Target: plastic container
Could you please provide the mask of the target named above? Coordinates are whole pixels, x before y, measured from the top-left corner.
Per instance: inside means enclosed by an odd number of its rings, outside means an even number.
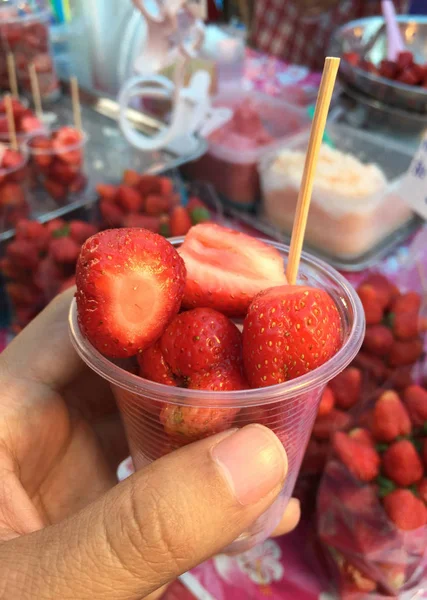
[[[28,192],[29,175],[28,162],[28,153],[24,150],[20,150],[22,158],[22,162],[15,166],[10,168],[0,168],[0,233],[6,231],[15,225],[18,220],[29,215]]]
[[[17,141],[20,146],[26,143],[34,135],[46,132],[46,126],[38,120],[35,114],[29,108],[29,103],[27,99],[22,97],[17,100],[12,99],[12,103]],[[10,144],[10,134],[8,130],[7,117],[4,101],[0,101],[0,142]]]
[[[342,276],[323,262],[303,254],[300,272],[299,283],[309,283],[328,290],[336,302],[342,318],[343,332],[343,345],[339,352],[327,363],[310,373],[290,382],[266,388],[231,392],[203,392],[179,388],[173,388],[146,380],[134,374],[135,363],[113,362],[104,357],[82,336],[78,325],[76,305],[73,300],[69,319],[72,342],[81,358],[99,375],[109,381],[116,399],[125,425],[131,453],[136,469],[143,467],[178,447],[179,443],[167,436],[159,419],[160,410],[167,405],[219,408],[229,413],[227,425],[240,427],[250,423],[260,423],[272,429],[282,441],[287,452],[289,465],[287,479],[281,494],[272,506],[244,533],[228,549],[234,552],[241,552],[266,539],[276,527],[291,496],[325,385],[351,362],[359,350],[364,334],[364,313],[357,295],[354,290]],[[285,261],[289,249],[283,245],[271,242],[282,254]],[[176,238],[170,241],[177,247],[183,241]]]
[[[407,225],[413,216],[413,212],[400,196],[399,191],[400,180],[410,166],[412,155],[408,150],[394,143],[340,124],[330,124],[326,129],[335,149],[354,156],[365,164],[375,163],[383,172],[387,181],[377,192],[363,196],[351,196],[351,192],[346,196],[331,189],[326,193],[317,186],[315,180],[310,211],[305,238],[307,244],[327,255],[341,259],[354,259],[366,253],[392,233]],[[299,182],[277,169],[272,168],[277,156],[276,152],[262,158],[259,167],[263,199],[263,211],[270,222],[285,233],[291,233],[299,189]],[[288,141],[281,149],[305,152],[308,144],[309,134],[305,132]],[[338,161],[337,170],[341,168]]]
[[[22,4],[15,12],[9,7],[5,9],[0,9],[0,83],[3,88],[9,89],[7,65],[7,53],[12,53],[15,59],[18,81],[21,91],[27,95],[31,95],[31,83],[28,68],[32,62],[35,66],[38,77],[41,96],[43,100],[53,100],[58,98],[60,94],[59,82],[55,69],[50,44],[49,34],[50,14],[49,10],[41,10]]]
[[[229,201],[242,208],[251,208],[259,196],[260,189],[257,163],[265,153],[268,153],[287,138],[309,127],[310,123],[310,118],[305,110],[268,96],[257,93],[234,89],[218,95],[213,102],[214,106],[226,106],[234,109],[243,103],[249,101],[254,108],[269,138],[265,143],[256,147],[250,147],[253,132],[249,130],[246,136],[227,135],[223,134],[225,130],[229,131],[230,123],[212,134],[208,140],[209,144],[208,151],[201,159],[185,166],[183,171],[185,175],[192,179],[204,180],[213,184],[217,190],[221,194]],[[218,134],[222,138],[218,141]]]
[[[88,139],[87,134],[83,132],[79,141],[63,145],[55,144],[54,137],[58,133],[66,128],[62,128],[52,132],[51,136],[43,135],[36,135],[28,141],[27,145],[31,158],[31,164],[33,180],[33,184],[42,186],[57,203],[64,204],[74,201],[76,197],[85,191],[88,181],[85,168],[85,149]],[[47,148],[40,147],[40,141],[45,139]]]

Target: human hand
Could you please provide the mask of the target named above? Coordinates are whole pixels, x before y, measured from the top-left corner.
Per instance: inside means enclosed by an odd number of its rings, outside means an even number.
[[[286,474],[287,462],[282,446],[272,432],[260,426],[249,426],[238,432],[226,432],[183,448],[159,460],[118,485],[115,474],[118,463],[129,453],[114,401],[108,385],[82,363],[73,350],[68,335],[68,311],[73,291],[61,295],[9,345],[0,358],[0,598],[15,600],[58,600],[140,600],[228,545],[258,517],[276,498]],[[299,503],[292,500],[276,533],[282,534],[294,528],[299,518]]]

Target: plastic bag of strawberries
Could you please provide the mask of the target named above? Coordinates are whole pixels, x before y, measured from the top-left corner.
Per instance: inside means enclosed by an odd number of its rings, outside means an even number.
[[[370,275],[359,283],[358,291],[367,317],[367,332],[362,350],[353,367],[359,369],[362,380],[359,384],[357,402],[348,414],[348,419],[339,431],[330,432],[330,454],[325,466],[317,500],[317,523],[318,533],[339,587],[340,596],[343,600],[427,597],[427,386],[424,374],[427,363],[424,356],[427,279],[423,274],[427,264],[427,230],[423,230],[411,246],[405,268],[397,272],[393,281],[377,274]],[[345,387],[341,384],[338,388],[338,399],[346,396]],[[332,386],[330,396],[336,395],[337,387]],[[326,397],[325,402],[334,402],[336,398]],[[353,390],[348,386],[347,392],[350,397]]]

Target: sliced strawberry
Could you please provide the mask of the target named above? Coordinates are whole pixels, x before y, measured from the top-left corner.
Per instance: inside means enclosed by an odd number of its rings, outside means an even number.
[[[283,260],[279,252],[266,244],[240,232],[234,231],[215,224],[200,224],[191,229],[179,251],[186,264],[187,272],[187,280],[183,303],[186,308],[201,306],[214,308],[227,315],[236,317],[244,316],[254,296],[266,288],[286,283]]]
[[[172,245],[162,237],[146,230],[125,228],[116,230],[107,230],[92,237],[83,245],[77,268],[77,302],[79,323],[83,333],[99,351],[111,357],[128,357],[144,350],[156,341],[179,310],[184,290],[186,273],[184,263]]]
[[[243,356],[246,375],[250,384],[254,388],[278,384],[298,377],[322,365],[335,355],[342,343],[342,328],[340,316],[335,303],[328,293],[324,290],[300,286],[281,286],[265,290],[256,296],[250,306],[244,322],[243,337]]]

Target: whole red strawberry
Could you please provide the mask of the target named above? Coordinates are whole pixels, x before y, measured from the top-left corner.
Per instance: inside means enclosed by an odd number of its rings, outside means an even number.
[[[424,470],[421,460],[413,444],[408,440],[401,440],[394,443],[387,449],[383,455],[383,468],[384,474],[398,485],[404,487],[409,486],[418,482],[422,479]]]
[[[372,481],[378,476],[380,467],[380,458],[374,447],[364,442],[361,442],[354,438],[343,432],[336,432],[333,438],[333,447],[340,460],[344,463],[351,473],[361,481],[366,482]]]
[[[286,284],[283,259],[276,249],[248,235],[210,223],[204,223],[191,228],[179,250],[187,269],[187,280],[183,303],[186,308],[209,307],[233,317],[243,317],[255,295],[269,287]]]
[[[68,264],[76,262],[80,252],[80,245],[76,241],[71,238],[67,237],[60,237],[51,241],[49,247],[49,252],[53,259],[59,264]]]
[[[313,429],[313,435],[318,441],[329,440],[334,432],[349,427],[352,421],[351,415],[343,411],[335,409],[332,409],[327,415],[319,416],[316,419]]]
[[[376,403],[373,414],[372,429],[372,433],[377,440],[383,442],[391,442],[401,435],[408,435],[412,429],[410,419],[406,409],[396,392],[389,390],[382,394]]]
[[[185,266],[175,249],[163,237],[143,229],[123,229],[103,231],[87,240],[83,247],[78,261],[76,274],[78,319],[82,332],[99,351],[110,357],[130,357],[144,350],[157,340],[179,309],[185,285]]]
[[[337,407],[343,410],[347,410],[354,406],[359,401],[361,396],[362,378],[362,372],[356,367],[350,366],[343,371],[332,380],[329,382],[329,386],[333,391]]]
[[[424,477],[424,478],[417,486],[418,493],[421,498],[427,506],[427,477]]]
[[[393,335],[389,328],[383,325],[379,324],[367,327],[363,344],[364,350],[377,356],[382,357],[386,356],[389,352],[393,344]]]
[[[309,372],[325,363],[338,351],[342,342],[342,331],[340,315],[333,300],[326,291],[302,286],[282,286],[268,289],[257,295],[250,306],[244,322],[243,337],[243,356],[246,375],[252,388],[264,387],[288,381]]]
[[[418,385],[411,385],[405,390],[403,398],[413,424],[416,427],[424,427],[427,422],[427,391]]]
[[[332,389],[327,385],[322,395],[318,411],[318,416],[324,416],[328,414],[333,410],[335,403],[335,398]]]
[[[385,497],[383,501],[384,507],[390,520],[401,530],[413,530],[423,527],[427,521],[427,509],[422,501],[413,494],[410,490],[404,489],[399,489],[392,492]]]
[[[70,237],[75,240],[78,244],[82,244],[90,237],[96,233],[96,227],[93,225],[84,221],[76,220],[70,221]]]

